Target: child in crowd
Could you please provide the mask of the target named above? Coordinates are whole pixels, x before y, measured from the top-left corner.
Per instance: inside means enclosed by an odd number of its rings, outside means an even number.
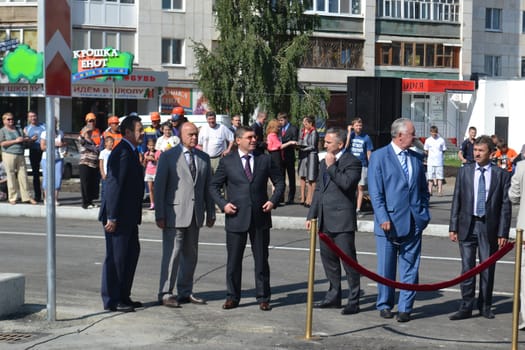
[[[113,148],[114,144],[114,138],[111,136],[106,136],[104,140],[104,144],[105,148],[100,152],[99,157],[99,166],[101,177],[101,182],[102,186],[101,191],[101,198],[104,199],[105,186],[105,182],[107,175],[107,170],[108,160]]]
[[[149,139],[147,143],[147,150],[144,154],[144,158],[143,163],[145,167],[145,176],[144,180],[148,185],[150,204],[149,210],[154,210],[154,182],[156,173],[157,163],[158,158],[161,152],[155,150],[156,142],[154,139]]]
[[[163,133],[163,135],[158,138],[155,145],[155,150],[159,150],[159,151],[163,152],[179,144],[180,140],[178,136],[173,135],[172,128],[170,122],[167,122],[162,124],[161,129]]]

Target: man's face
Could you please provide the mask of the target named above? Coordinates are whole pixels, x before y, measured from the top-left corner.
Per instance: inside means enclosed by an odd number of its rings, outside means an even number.
[[[413,123],[409,122],[406,125],[407,127],[405,132],[400,132],[396,138],[396,142],[397,146],[401,148],[403,150],[409,149],[412,145],[415,137],[415,129]]]
[[[263,113],[262,113],[258,115],[258,119],[261,125],[265,124],[267,119],[267,114]]]
[[[287,119],[285,118],[279,118],[278,121],[280,126],[283,127],[287,124]]]
[[[337,154],[341,150],[343,146],[342,142],[337,140],[334,134],[328,132],[325,136],[324,142],[324,146],[326,150],[328,153]]]
[[[134,131],[128,130],[125,131],[125,136],[134,146],[138,146],[142,143],[144,134],[144,130],[143,126],[141,122],[136,122],[134,125]]]
[[[215,116],[212,115],[207,117],[207,122],[210,127],[213,128],[216,126],[216,116]]]
[[[112,132],[116,133],[118,130],[119,123],[112,123],[111,122],[110,127],[112,131]]]
[[[160,121],[156,120],[152,120],[151,123],[153,128],[158,129],[160,126]]]
[[[438,132],[436,131],[430,131],[430,134],[432,138],[436,139],[438,135]]]
[[[362,131],[363,127],[363,124],[360,122],[355,122],[353,125],[353,129],[355,133],[359,135]]]
[[[470,129],[469,131],[469,135],[470,139],[475,139],[477,134],[477,131],[474,129]]]
[[[238,116],[234,116],[232,119],[232,125],[235,127],[239,127],[241,124],[240,117]]]
[[[36,124],[38,120],[37,114],[32,112],[31,112],[29,113],[28,114],[28,118],[30,123],[32,124]]]
[[[489,148],[487,144],[475,144],[473,149],[474,157],[475,161],[481,166],[485,166],[489,163],[490,159],[491,150]]]
[[[243,137],[236,138],[236,142],[240,151],[245,154],[251,152],[256,149],[257,142],[255,132],[251,131],[247,131],[241,136]]]
[[[182,144],[188,149],[194,149],[197,144],[198,138],[198,130],[196,126],[194,124],[190,123],[184,123],[182,126],[180,135]]]

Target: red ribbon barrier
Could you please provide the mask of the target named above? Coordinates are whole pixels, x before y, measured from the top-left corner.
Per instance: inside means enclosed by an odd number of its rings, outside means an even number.
[[[432,291],[450,287],[476,275],[493,264],[504,256],[515,247],[513,242],[509,242],[502,247],[482,263],[463,274],[451,280],[432,284],[411,284],[399,282],[385,278],[367,269],[360,265],[354,260],[348,256],[334,243],[332,239],[322,232],[319,232],[320,239],[347,264],[361,274],[379,283],[398,289],[417,291]]]

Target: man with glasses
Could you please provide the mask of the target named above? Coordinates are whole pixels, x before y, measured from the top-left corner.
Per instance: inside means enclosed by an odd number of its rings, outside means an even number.
[[[46,129],[44,124],[39,122],[37,114],[30,110],[27,115],[28,125],[24,129],[24,135],[29,138],[29,157],[32,171],[33,183],[34,197],[37,202],[40,202],[42,198],[42,194],[40,178],[40,165],[42,158],[43,152],[41,149],[40,140],[40,136]]]

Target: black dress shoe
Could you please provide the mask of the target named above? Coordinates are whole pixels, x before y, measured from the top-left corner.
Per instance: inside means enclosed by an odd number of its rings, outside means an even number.
[[[175,296],[170,296],[170,297],[162,299],[161,304],[167,307],[175,308],[179,308],[181,307],[179,302]]]
[[[352,304],[347,304],[343,309],[341,312],[341,314],[345,315],[356,314],[360,312],[360,309],[358,305]]]
[[[238,307],[239,304],[240,303],[231,299],[227,299],[223,305],[222,308],[226,310],[232,309]]]
[[[494,319],[495,317],[494,313],[489,309],[484,309],[486,310],[480,310],[480,315],[488,319]]]
[[[389,319],[393,318],[393,315],[390,309],[384,309],[380,310],[380,317],[387,319]]]
[[[135,308],[141,308],[143,307],[143,303],[139,301],[134,301],[130,299],[129,299],[124,302],[124,303],[131,306]]]
[[[263,311],[271,311],[272,307],[271,306],[268,302],[261,302],[259,305],[260,310]]]
[[[449,317],[450,320],[458,320],[467,319],[471,317],[472,315],[472,311],[470,310],[459,310],[454,314]]]
[[[135,312],[135,310],[133,306],[131,305],[123,304],[119,304],[115,306],[111,306],[107,308],[109,311],[116,312],[121,312],[126,313],[131,312]]]
[[[341,303],[339,302],[332,302],[324,300],[319,302],[314,303],[313,307],[316,308],[322,308],[320,309],[327,308],[339,308],[341,307]]]
[[[399,312],[397,316],[397,321],[402,323],[411,321],[410,320],[410,314],[406,312]]]

